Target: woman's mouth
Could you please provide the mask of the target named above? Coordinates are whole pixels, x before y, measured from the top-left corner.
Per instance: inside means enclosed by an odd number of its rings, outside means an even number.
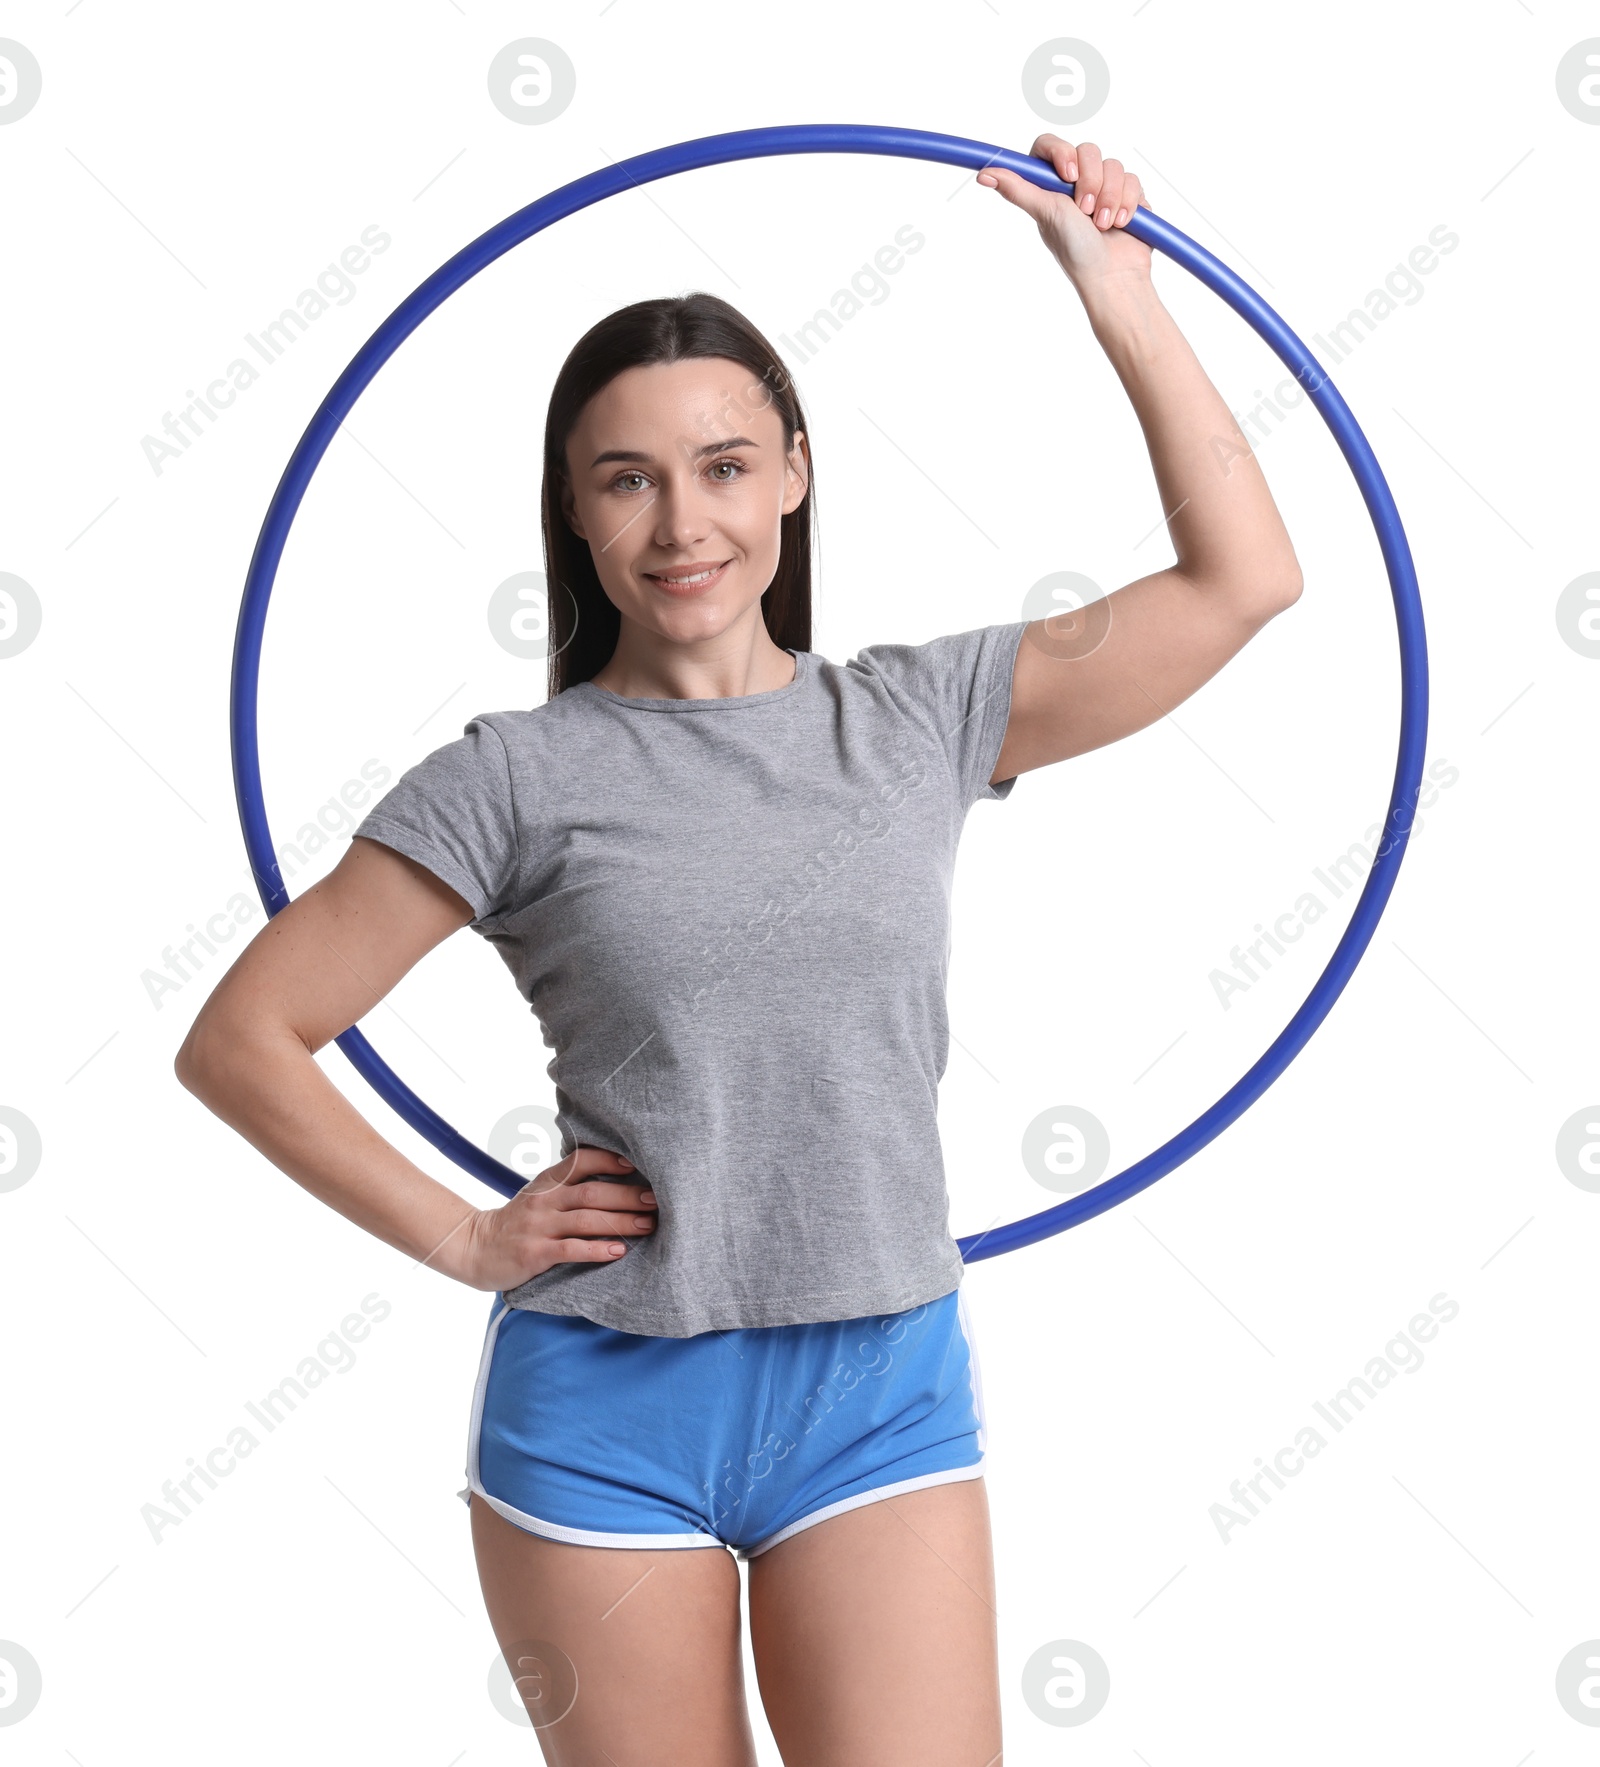
[[[645,572],[647,579],[656,587],[669,594],[677,596],[697,596],[721,580],[732,560],[725,560],[718,563],[693,564],[661,572]]]

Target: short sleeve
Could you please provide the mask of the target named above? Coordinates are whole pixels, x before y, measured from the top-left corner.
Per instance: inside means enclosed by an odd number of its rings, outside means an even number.
[[[518,875],[520,855],[508,757],[502,738],[485,718],[473,718],[460,738],[438,749],[406,771],[354,830],[354,834],[383,844],[423,865],[467,900],[474,912],[474,928],[510,906]]]
[[[1003,800],[1010,796],[1016,777],[990,785],[1010,716],[1014,663],[1027,621],[1013,621],[942,636],[918,645],[880,644],[864,648],[846,667],[864,669],[886,682],[903,710],[921,722],[946,753],[963,811],[982,798]]]

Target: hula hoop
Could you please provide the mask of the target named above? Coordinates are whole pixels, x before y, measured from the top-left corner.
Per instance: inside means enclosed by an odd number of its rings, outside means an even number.
[[[803,153],[875,154],[946,163],[976,171],[999,165],[1048,190],[1069,194],[1074,190],[1038,158],[959,137],[895,128],[830,123],[755,129],[703,137],[638,155],[562,186],[491,227],[430,275],[376,329],[323,399],[289,461],[266,513],[248,571],[236,631],[230,694],[230,725],[235,792],[252,872],[268,917],[288,906],[263,801],[258,742],[259,669],[265,621],[278,564],[304,493],[335,432],[382,365],[440,304],[506,251],[558,221],[619,192],[685,171],[754,158]],[[1039,1213],[956,1242],[967,1264],[1030,1244],[1095,1217],[1159,1180],[1219,1135],[1283,1072],[1325,1018],[1364,953],[1392,891],[1413,822],[1422,772],[1428,701],[1425,632],[1415,570],[1397,508],[1370,445],[1324,370],[1282,319],[1228,267],[1168,222],[1139,207],[1124,230],[1184,267],[1246,320],[1289,368],[1329,427],[1362,492],[1387,570],[1397,620],[1402,688],[1397,762],[1384,833],[1347,928],[1306,999],[1266,1051],[1220,1099],[1164,1144],[1120,1173]],[[352,1026],[334,1040],[357,1070],[408,1124],[457,1165],[508,1198],[528,1181],[468,1141],[395,1075],[359,1030]]]

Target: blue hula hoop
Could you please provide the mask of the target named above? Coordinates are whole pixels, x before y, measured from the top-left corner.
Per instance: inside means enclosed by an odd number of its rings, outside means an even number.
[[[761,157],[806,153],[876,154],[945,163],[977,171],[998,165],[1047,190],[1069,194],[1074,190],[1038,158],[958,137],[907,129],[829,123],[754,129],[704,137],[641,154],[569,183],[507,217],[458,252],[416,288],[373,332],[318,407],[282,475],[264,519],[247,574],[236,632],[230,695],[233,774],[244,839],[258,891],[269,918],[287,906],[263,799],[258,740],[259,669],[265,617],[283,548],[307,486],[342,421],[385,362],[440,304],[503,253],[567,216],[632,187],[701,167]],[[956,1241],[967,1263],[1024,1246],[1088,1220],[1156,1182],[1215,1138],[1259,1097],[1312,1037],[1364,954],[1392,890],[1412,827],[1423,764],[1429,692],[1424,625],[1414,565],[1393,497],[1367,440],[1325,371],[1279,316],[1227,266],[1166,221],[1139,207],[1125,231],[1182,265],[1245,319],[1288,367],[1330,429],[1359,486],[1377,534],[1397,618],[1402,691],[1397,765],[1383,836],[1346,930],[1304,1002],[1264,1053],[1218,1101],[1157,1149],[1113,1177],[1032,1216]],[[457,1165],[508,1198],[528,1181],[466,1140],[395,1074],[354,1026],[335,1039],[347,1058],[402,1119]]]

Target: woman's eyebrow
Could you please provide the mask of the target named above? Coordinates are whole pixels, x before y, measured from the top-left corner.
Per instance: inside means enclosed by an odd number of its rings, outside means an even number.
[[[646,463],[652,458],[641,450],[606,450],[596,456],[590,465],[594,466],[611,462]],[[727,440],[707,443],[694,451],[695,458],[740,447],[756,447],[760,445],[747,437],[737,436]]]

